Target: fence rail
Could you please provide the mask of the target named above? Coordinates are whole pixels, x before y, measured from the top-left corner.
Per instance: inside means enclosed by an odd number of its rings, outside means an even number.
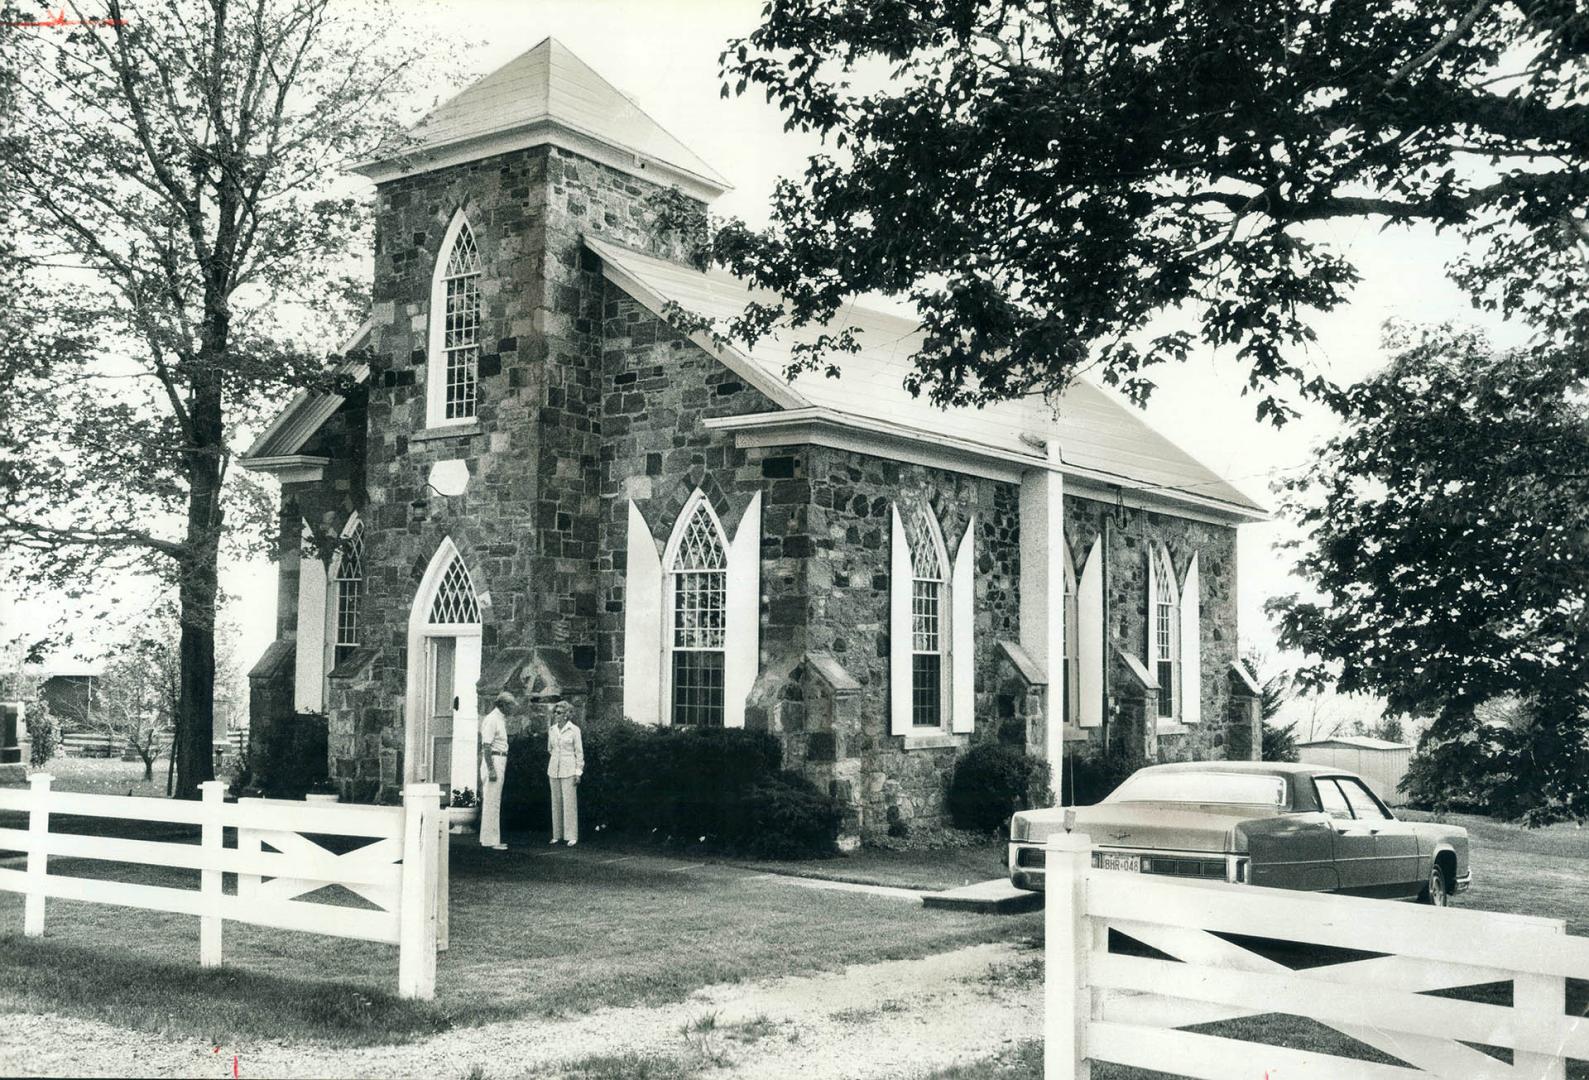
[[[401,807],[306,803],[267,799],[224,800],[224,782],[201,783],[202,800],[189,802],[52,791],[48,775],[34,774],[28,790],[0,789],[0,809],[27,813],[27,829],[0,828],[0,849],[26,852],[25,870],[0,869],[0,889],[24,895],[24,935],[42,936],[48,899],[84,901],[196,916],[200,919],[200,966],[221,966],[223,926],[228,921],[399,946],[399,993],[406,998],[433,998],[437,949],[447,948],[448,866],[447,823],[436,784],[409,784]],[[198,890],[51,873],[51,856],[200,871]],[[62,815],[200,826],[199,844],[52,832],[51,820]],[[302,899],[329,886],[340,886],[374,906],[364,909]],[[339,854],[313,838],[347,837],[369,842]],[[236,875],[236,892],[225,891],[227,874]],[[235,830],[236,847],[225,846],[226,830]]]
[[[1091,867],[1091,840],[1083,834],[1059,834],[1046,844],[1046,1080],[1091,1077],[1091,1062],[1109,1062],[1196,1078],[1348,1078],[1404,1080],[1434,1076],[1463,1080],[1563,1080],[1567,1058],[1589,1058],[1589,1019],[1566,1017],[1566,978],[1589,978],[1589,939],[1566,936],[1563,921],[1217,883],[1163,880]],[[1410,1066],[1382,1064],[1177,1030],[1189,1026],[1275,1013],[1311,1018]],[[1386,955],[1294,970],[1221,934],[1310,944]],[[1512,983],[1510,1006],[1429,996],[1428,992],[1500,982]],[[1175,959],[1169,960],[1110,952],[1111,929]],[[1511,1049],[1511,1064],[1475,1049],[1467,1043]]]

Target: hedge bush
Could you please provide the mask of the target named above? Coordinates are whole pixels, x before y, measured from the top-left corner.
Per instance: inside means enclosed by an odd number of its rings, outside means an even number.
[[[1105,752],[1083,755],[1068,755],[1066,768],[1072,784],[1067,790],[1067,802],[1076,805],[1092,805],[1101,801],[1146,762],[1112,749]]]
[[[328,717],[322,712],[302,711],[294,714],[284,723],[271,726],[258,748],[260,760],[255,761],[251,754],[245,767],[251,775],[241,779],[240,786],[256,783],[268,798],[298,798],[326,783],[329,777],[328,742]]]
[[[59,720],[46,709],[42,709],[25,714],[24,721],[30,743],[29,764],[34,768],[42,768],[59,752],[62,736]]]
[[[586,769],[579,790],[582,834],[602,829],[756,855],[810,856],[831,853],[841,812],[834,800],[795,774],[783,772],[781,744],[766,732],[716,728],[653,728],[626,721],[595,721],[581,727]],[[504,824],[509,828],[542,831],[550,829],[545,732],[523,733],[511,739],[503,795]]]
[[[947,805],[954,824],[960,828],[990,833],[1006,826],[1012,813],[1035,806],[1049,782],[1048,764],[1028,756],[1022,749],[1001,742],[985,741],[974,746],[956,761],[949,783]]]

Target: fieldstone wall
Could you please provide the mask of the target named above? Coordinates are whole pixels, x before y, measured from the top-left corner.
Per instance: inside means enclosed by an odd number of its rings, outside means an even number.
[[[805,538],[807,491],[801,454],[789,450],[737,450],[730,435],[705,429],[704,419],[772,410],[774,404],[617,287],[605,289],[601,378],[600,520],[594,578],[599,606],[594,637],[597,661],[593,706],[597,716],[620,717],[623,703],[624,603],[629,501],[640,509],[660,556],[689,497],[700,487],[732,540],[754,493],[762,491],[762,670],[776,665],[775,657],[800,655],[809,539]],[[746,722],[770,727],[765,706]]]
[[[499,648],[564,650],[588,682],[596,669],[597,563],[601,516],[601,330],[604,290],[599,265],[580,245],[581,232],[597,234],[668,257],[678,257],[682,244],[654,240],[647,200],[656,186],[544,145],[389,182],[377,188],[374,293],[366,453],[364,647],[370,655],[333,680],[330,753],[346,794],[387,793],[402,780],[408,617],[424,571],[445,538],[452,538],[471,576],[482,615],[482,671],[490,673]],[[480,252],[482,315],[477,424],[426,431],[425,394],[431,279],[444,234],[458,209],[464,210]],[[430,468],[440,461],[462,461],[470,476],[464,494],[445,498],[428,487]]]
[[[771,402],[606,279],[580,238],[591,233],[668,258],[683,258],[682,238],[654,236],[647,183],[553,148],[539,146],[379,186],[370,382],[305,451],[332,458],[325,482],[284,489],[279,629],[283,641],[295,634],[298,536],[304,519],[332,543],[355,508],[364,519],[366,576],[361,647],[329,676],[330,758],[347,798],[390,798],[403,781],[409,614],[423,574],[444,539],[451,538],[472,578],[482,615],[482,696],[530,674],[523,657],[557,657],[557,694],[578,698],[591,717],[621,714],[627,503],[635,501],[660,552],[690,494],[702,488],[732,538],[754,493],[762,493],[761,672],[747,703],[747,725],[779,734],[788,766],[825,785],[851,808],[846,831],[870,833],[941,819],[947,774],[967,744],[987,737],[1040,746],[1043,692],[1016,679],[999,642],[1019,640],[1019,486],[822,446],[742,449],[702,421],[773,409]],[[1146,642],[1146,544],[1161,538],[1182,576],[1193,550],[1199,552],[1202,586],[1204,723],[1184,730],[1157,730],[1151,696],[1112,677],[1107,723],[1086,739],[1128,745],[1158,760],[1225,755],[1233,726],[1230,682],[1220,675],[1235,656],[1235,529],[1137,510],[1066,495],[1068,540],[1077,554],[1108,528],[1109,640],[1141,656]],[[976,731],[908,740],[889,734],[889,510],[895,501],[932,507],[952,555],[974,514],[976,525]],[[465,211],[481,254],[482,337],[477,424],[432,431],[424,429],[430,281],[444,233],[459,208]],[[464,494],[445,498],[428,487],[431,466],[460,461],[470,477]],[[813,671],[813,654],[834,665],[825,677]],[[835,670],[856,684],[835,692]]]
[[[1156,695],[1129,676],[1111,654],[1106,665],[1107,698],[1104,727],[1086,730],[1094,751],[1105,743],[1153,762],[1227,758],[1226,740],[1230,685],[1225,673],[1237,654],[1236,565],[1236,528],[1141,509],[1119,508],[1108,502],[1067,494],[1064,501],[1067,539],[1078,568],[1095,538],[1103,536],[1106,555],[1106,654],[1116,647],[1145,662],[1148,630],[1147,614],[1148,551],[1151,542],[1162,542],[1167,547],[1180,584],[1194,552],[1198,555],[1201,615],[1201,724],[1158,728]],[[1245,749],[1235,755],[1245,759]]]
[[[863,833],[882,832],[895,822],[934,822],[942,819],[946,784],[954,760],[972,740],[999,737],[998,641],[1018,638],[1017,584],[1019,577],[1018,486],[826,447],[809,447],[804,477],[810,485],[808,599],[804,614],[808,649],[831,654],[860,685],[854,711],[861,725],[844,754],[860,761],[855,799]],[[976,730],[970,735],[945,735],[932,740],[939,745],[906,747],[906,737],[889,735],[889,552],[892,503],[916,500],[933,508],[952,558],[973,515],[976,521]]]

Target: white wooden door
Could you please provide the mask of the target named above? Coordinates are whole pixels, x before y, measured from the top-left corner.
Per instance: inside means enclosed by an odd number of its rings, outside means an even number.
[[[452,789],[468,788],[479,794],[479,706],[477,688],[481,667],[481,639],[477,636],[461,636],[455,639],[454,692],[450,773]]]
[[[423,779],[438,783],[445,792],[451,790],[452,752],[455,703],[456,647],[458,639],[451,637],[427,637],[426,642],[426,693],[424,698],[425,732],[424,746],[427,754]]]

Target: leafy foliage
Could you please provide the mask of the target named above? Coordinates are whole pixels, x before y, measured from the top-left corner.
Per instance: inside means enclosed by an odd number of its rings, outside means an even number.
[[[1391,714],[1435,717],[1419,745],[1442,760],[1430,778],[1474,770],[1463,783],[1509,786],[1497,804],[1525,808],[1533,822],[1589,816],[1589,729],[1584,688],[1589,681],[1589,503],[1589,415],[1585,395],[1586,359],[1575,349],[1496,355],[1478,335],[1443,327],[1425,331],[1392,328],[1390,366],[1348,394],[1347,429],[1322,447],[1316,467],[1285,485],[1286,511],[1308,532],[1296,569],[1320,598],[1278,597],[1268,608],[1279,617],[1282,643],[1315,658],[1301,679],[1384,696]],[[1529,701],[1529,723],[1498,728],[1482,717],[1485,703],[1507,696]]]
[[[29,764],[34,768],[42,768],[60,751],[62,735],[59,719],[45,708],[26,713],[24,719],[30,743],[29,754]]]
[[[1298,762],[1299,756],[1295,734],[1295,724],[1278,725],[1263,721],[1261,735],[1261,760],[1268,762]]]
[[[310,792],[330,792],[337,790],[329,785],[328,741],[329,732],[327,715],[318,712],[301,711],[288,718],[286,722],[273,725],[256,736],[244,772],[238,779],[238,789],[255,788],[272,798],[298,798]]]
[[[840,823],[840,810],[835,801],[799,776],[782,770],[782,748],[769,733],[739,729],[684,727],[650,727],[622,720],[592,722],[581,727],[586,768],[580,787],[581,826],[585,832],[600,827],[639,836],[767,857],[807,857],[831,854]],[[512,737],[503,794],[504,821],[511,828],[546,829],[550,822],[545,729]]]
[[[1068,766],[1072,775],[1069,799],[1073,805],[1093,805],[1101,801],[1133,773],[1146,764],[1143,759],[1123,750],[1117,745],[1111,745],[1107,749],[1097,750],[1084,756],[1078,755],[1072,758]]]
[[[104,573],[151,572],[180,595],[177,784],[184,795],[211,775],[217,564],[222,538],[269,522],[267,499],[235,475],[236,438],[293,389],[338,384],[323,349],[295,345],[292,328],[311,318],[317,342],[352,320],[344,260],[369,243],[366,207],[335,189],[340,171],[395,130],[392,95],[408,66],[405,51],[385,38],[391,23],[382,4],[332,5],[329,0],[210,0],[100,0],[73,6],[76,28],[0,27],[0,221],[8,250],[1,253],[0,404],[0,543],[35,580],[69,591]]]
[[[1089,367],[1139,400],[1150,392],[1149,367],[1185,358],[1196,342],[1232,350],[1246,366],[1261,417],[1287,417],[1286,387],[1333,399],[1332,387],[1293,358],[1313,337],[1309,316],[1340,306],[1359,276],[1322,222],[1370,219],[1457,229],[1477,243],[1453,273],[1478,303],[1530,321],[1556,342],[1576,340],[1589,328],[1589,276],[1581,260],[1589,146],[1589,15],[1568,0],[1462,4],[1269,0],[1237,7],[1214,0],[777,0],[764,6],[760,26],[722,53],[723,95],[761,91],[786,114],[786,128],[820,134],[827,148],[774,191],[770,229],[721,222],[703,255],[779,294],[714,327],[725,336],[750,342],[783,326],[827,324],[858,293],[905,295],[921,313],[923,333],[908,384],[940,401],[983,401],[1058,390]],[[794,368],[839,371],[858,336],[841,328],[794,349]],[[1175,312],[1193,321],[1191,330],[1159,318]]]
[[[1023,749],[992,740],[975,744],[954,762],[947,793],[947,808],[956,827],[990,833],[1007,826],[1013,812],[1034,806],[1033,792],[1047,788],[1049,777],[1046,763],[1028,756]]]
[[[1243,656],[1243,662],[1259,682],[1260,691],[1261,743],[1261,760],[1276,762],[1296,762],[1300,759],[1296,743],[1295,722],[1280,725],[1273,722],[1293,696],[1293,674],[1287,670],[1270,670],[1268,658],[1258,651],[1251,651]]]

